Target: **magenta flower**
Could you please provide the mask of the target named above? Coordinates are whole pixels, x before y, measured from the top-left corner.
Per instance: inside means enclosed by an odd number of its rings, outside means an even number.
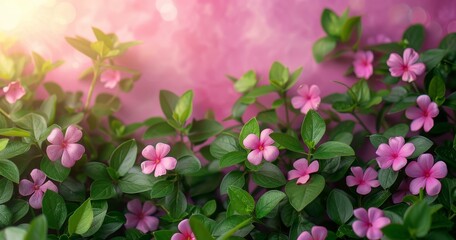
[[[311,230],[311,234],[307,231],[303,232],[298,236],[297,240],[325,240],[327,236],[327,232],[328,233],[326,228],[321,226],[313,226]]]
[[[389,71],[393,77],[398,77],[402,76],[402,80],[407,82],[411,82],[416,80],[417,76],[422,74],[425,70],[425,65],[422,63],[417,63],[419,58],[419,54],[411,48],[406,48],[403,54],[403,58],[396,53],[392,53],[389,57],[387,61],[387,65],[389,66]]]
[[[142,154],[147,160],[141,163],[141,167],[143,174],[150,174],[155,171],[154,176],[158,177],[166,174],[167,170],[172,170],[176,168],[177,160],[173,157],[166,157],[170,150],[170,145],[162,143],[157,143],[155,148],[151,145],[146,146],[143,150]]]
[[[158,227],[159,221],[158,217],[149,216],[156,212],[156,208],[151,202],[147,201],[142,205],[139,199],[135,199],[127,202],[127,208],[129,212],[125,214],[126,221],[125,225],[126,229],[135,228],[144,233],[156,230]]]
[[[171,238],[171,240],[196,240],[196,238],[192,230],[188,219],[185,219],[181,221],[178,226],[178,231],[179,229],[180,233],[175,233]]]
[[[104,87],[111,89],[115,88],[120,81],[121,79],[121,75],[120,71],[113,70],[111,69],[107,69],[101,74],[100,78],[100,82],[104,83]]]
[[[269,135],[274,131],[268,128],[263,130],[260,135],[260,139],[256,134],[249,134],[243,141],[244,146],[248,149],[252,150],[247,157],[248,161],[254,165],[259,165],[263,158],[267,161],[271,162],[275,160],[279,156],[279,151],[277,147],[273,145],[275,142]]]
[[[58,192],[57,186],[50,180],[46,182],[46,176],[41,170],[37,169],[33,169],[30,174],[32,178],[33,182],[26,179],[22,179],[19,184],[19,194],[23,196],[27,196],[32,195],[29,199],[29,203],[32,208],[37,209],[42,209],[42,201],[44,194],[47,190],[52,190],[50,191]]]
[[[352,225],[353,229],[357,236],[362,237],[366,237],[370,240],[381,239],[383,235],[381,229],[387,225],[391,222],[389,218],[385,217],[383,211],[377,208],[372,207],[367,210],[360,208],[354,210],[354,214],[357,219]]]
[[[413,179],[410,184],[410,192],[413,194],[418,194],[421,188],[425,189],[429,196],[435,196],[440,192],[441,188],[441,183],[437,180],[443,178],[447,175],[447,166],[443,161],[439,161],[434,164],[434,157],[430,154],[426,153],[419,156],[417,161],[413,161],[409,163],[405,170],[406,174]]]
[[[438,105],[434,101],[433,103],[428,95],[421,95],[416,100],[418,107],[411,107],[406,110],[406,117],[411,120],[413,120],[411,124],[411,131],[417,131],[422,128],[423,128],[425,132],[429,132],[434,125],[433,117],[434,119],[439,113]]]
[[[19,81],[13,81],[15,82],[10,82],[7,86],[3,87],[3,91],[5,94],[5,98],[10,104],[14,104],[17,100],[21,99],[26,93],[25,89],[23,87]]]
[[[400,136],[396,137],[389,138],[389,144],[381,143],[376,152],[378,156],[376,159],[378,164],[380,168],[385,169],[391,167],[394,171],[398,171],[404,167],[407,163],[407,157],[411,156],[415,150],[415,146],[411,143],[404,144],[405,142],[404,138]]]
[[[54,128],[46,139],[51,143],[46,149],[46,153],[51,161],[55,161],[61,158],[61,162],[64,167],[70,168],[81,158],[85,151],[85,149],[83,145],[77,143],[82,137],[82,131],[78,129],[74,124],[68,127],[64,136],[62,132],[59,128]]]
[[[354,71],[355,75],[359,78],[369,79],[372,76],[373,72],[373,66],[372,64],[374,56],[372,52],[373,51],[358,51],[355,55],[355,59],[353,63]]]
[[[310,178],[310,174],[313,173],[317,172],[319,169],[319,165],[318,161],[313,161],[309,166],[308,164],[308,160],[304,158],[303,158],[296,160],[293,164],[293,165],[296,170],[292,170],[288,172],[288,180],[290,180],[298,178],[297,183],[298,185],[307,183]]]
[[[320,94],[320,90],[318,86],[316,85],[312,85],[311,84],[310,89],[308,85],[300,85],[297,91],[299,95],[292,98],[291,100],[292,106],[296,109],[300,109],[300,110],[303,114],[307,114],[308,111],[312,109],[317,110],[321,101]]]
[[[398,187],[398,188],[394,194],[393,192],[392,199],[393,203],[397,204],[398,203],[402,202],[404,197],[407,195],[411,194],[409,190],[410,183],[410,179],[407,178],[402,181]]]
[[[346,181],[346,182],[349,187],[358,186],[356,190],[357,193],[361,195],[366,195],[371,192],[371,188],[375,188],[379,186],[380,184],[378,180],[377,179],[378,173],[373,168],[369,167],[367,168],[365,172],[364,173],[361,167],[351,167],[351,170],[353,174],[353,176],[347,176]]]

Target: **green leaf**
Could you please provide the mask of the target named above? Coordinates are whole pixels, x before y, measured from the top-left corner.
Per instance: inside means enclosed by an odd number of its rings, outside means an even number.
[[[313,110],[310,110],[306,115],[301,127],[301,135],[305,144],[311,149],[312,149],[316,146],[323,136],[326,130],[326,126],[324,121],[320,116],[318,113]]]
[[[271,133],[270,136],[273,140],[282,146],[291,151],[300,153],[304,153],[304,150],[301,144],[298,139],[291,136],[287,134],[283,133]]]
[[[127,174],[119,180],[119,186],[122,192],[130,194],[132,194],[144,192],[151,190],[154,183],[154,178],[150,175],[146,175],[141,172],[137,173],[129,173]]]
[[[192,215],[189,220],[190,225],[192,230],[195,235],[196,239],[213,240],[215,239],[212,237],[210,232],[206,227],[203,222],[203,216],[199,215]]]
[[[47,239],[47,230],[48,232],[47,225],[47,220],[45,216],[44,215],[40,215],[32,220],[29,227],[26,235],[25,236],[24,240],[26,240]]]
[[[4,150],[6,147],[9,141],[9,139],[7,138],[4,138],[0,139],[0,151]]]
[[[256,118],[255,117],[251,119],[242,127],[239,137],[239,142],[242,147],[245,148],[244,144],[243,143],[244,139],[250,134],[253,134],[259,136],[260,132],[259,124],[258,123]]]
[[[8,202],[11,198],[13,194],[13,188],[14,190],[13,183],[5,178],[0,178],[0,204],[2,204]]]
[[[445,83],[443,79],[443,78],[438,75],[435,75],[432,79],[429,85],[428,94],[431,99],[439,105],[443,104],[443,103],[445,100],[445,94],[446,90]]]
[[[215,237],[216,236],[220,236],[218,240],[228,239],[232,239],[234,240],[233,237],[229,238],[227,238],[231,236],[234,234],[237,236],[243,236],[247,235],[252,229],[254,227],[250,228],[246,227],[248,226],[254,221],[251,217],[243,215],[234,215],[226,218],[217,224],[213,233]]]
[[[193,110],[193,91],[189,90],[182,95],[177,102],[173,112],[173,116],[174,120],[175,120],[182,125],[184,125],[187,120],[191,115]]]
[[[420,58],[422,62],[426,65],[426,71],[428,71],[428,72],[438,65],[448,53],[448,50],[444,49],[430,49],[420,54]]]
[[[94,234],[100,229],[105,219],[108,207],[108,205],[106,201],[94,201],[92,207],[93,211],[93,215],[94,215],[92,223],[88,231],[81,236],[85,237],[91,236]]]
[[[135,140],[131,139],[123,143],[116,148],[112,154],[109,161],[110,166],[117,171],[120,176],[124,176],[133,166],[136,160],[137,152],[137,145]]]
[[[369,136],[369,139],[371,143],[374,147],[374,148],[378,148],[382,143],[388,143],[388,138],[387,138],[380,134],[373,134]]]
[[[174,182],[165,180],[163,181],[159,181],[154,183],[149,193],[150,198],[160,198],[164,197],[173,192],[174,188]]]
[[[171,238],[175,233],[175,231],[167,230],[157,230],[159,231],[154,231],[153,234],[156,240],[170,240]]]
[[[353,32],[357,26],[359,32],[358,33],[358,39],[361,35],[361,17],[358,16],[347,19],[344,23],[341,29],[340,37],[342,42],[346,42],[350,40]]]
[[[173,136],[176,135],[176,130],[167,122],[160,122],[150,126],[146,131],[143,136],[143,139],[146,140],[163,137]]]
[[[11,211],[10,211],[6,205],[0,205],[0,228],[3,228],[7,226],[11,223],[12,215]]]
[[[238,92],[243,93],[249,90],[255,86],[257,84],[258,80],[256,79],[256,75],[254,71],[252,70],[251,70],[246,73],[240,78],[235,82],[234,87]]]
[[[259,170],[252,173],[252,178],[255,183],[260,186],[266,188],[276,188],[285,185],[287,181],[286,180],[283,174],[279,168],[275,165],[271,163],[267,162],[264,162],[261,166]]]
[[[40,107],[39,111],[44,114],[45,118],[46,116],[47,122],[48,124],[52,124],[54,121],[56,110],[57,99],[56,95],[52,95],[43,101],[43,102]]]
[[[289,79],[289,71],[282,63],[275,61],[272,65],[269,72],[269,80],[272,86],[273,86],[280,90],[285,90],[285,87]]]
[[[180,219],[181,217],[185,212],[187,208],[187,201],[185,196],[183,192],[176,189],[175,189],[173,193],[165,197],[165,203],[164,207],[172,218],[176,219]]]
[[[247,192],[238,187],[234,186],[230,186],[228,189],[228,194],[230,201],[230,205],[234,210],[240,214],[251,214],[253,211],[255,207],[255,202],[252,196]]]
[[[409,46],[417,51],[419,51],[420,50],[422,46],[424,41],[425,33],[423,25],[419,24],[417,24],[410,26],[404,33],[402,39],[407,42]]]
[[[199,159],[194,156],[190,155],[186,155],[188,156],[184,156],[178,159],[176,167],[176,172],[182,175],[187,175],[192,174],[198,172],[201,168],[201,164],[199,160]]]
[[[286,196],[282,191],[274,190],[270,190],[261,196],[258,201],[255,210],[256,216],[259,220],[260,219],[268,215]]]
[[[287,195],[291,205],[299,212],[301,211],[314,200],[318,197],[323,190],[325,186],[325,182],[324,178],[320,175],[316,174],[312,174],[309,181],[305,184],[301,185],[297,185],[295,180],[289,181],[285,187],[285,191]]]
[[[215,200],[213,199],[207,202],[206,202],[202,208],[202,213],[203,211],[204,215],[209,216],[215,213],[217,206],[217,204]]]
[[[223,131],[223,127],[221,124],[214,120],[206,119],[202,119],[204,120],[195,121],[193,122],[188,135],[189,140],[193,143],[197,143],[205,141],[209,138],[218,134]]]
[[[387,239],[396,240],[401,240],[410,239],[411,236],[410,235],[407,229],[407,228],[400,224],[395,224],[394,223],[387,225],[388,226],[382,228],[382,232],[389,238]]]
[[[329,36],[321,38],[315,42],[312,49],[313,55],[315,59],[318,63],[322,62],[324,60],[325,56],[335,49],[337,41],[332,37]]]
[[[30,113],[26,115],[17,120],[16,123],[18,126],[27,130],[31,130],[32,131],[32,135],[37,142],[41,139],[41,135],[45,132],[47,128],[47,124],[45,118],[40,115],[34,113]]]
[[[247,158],[247,153],[244,151],[236,151],[234,152],[230,152],[223,156],[220,162],[220,168],[224,168],[228,167],[244,162]]]
[[[58,102],[60,102],[64,100],[65,98],[65,93],[61,87],[57,84],[53,82],[47,82],[43,84],[45,88],[49,95],[55,95]]]
[[[71,168],[67,168],[63,166],[62,165],[60,161],[52,161],[45,155],[41,161],[40,165],[40,169],[45,173],[47,177],[51,178],[51,179],[59,182],[63,182],[69,175],[71,170]]]
[[[220,194],[223,195],[228,193],[228,188],[231,186],[235,186],[241,188],[245,185],[245,182],[244,173],[240,172],[241,171],[234,170],[225,175],[220,184]]]
[[[422,136],[415,136],[411,138],[410,138],[408,142],[408,143],[412,143],[415,147],[415,151],[413,153],[409,158],[417,158],[417,157],[431,148],[433,144],[433,142],[427,138]]]
[[[81,235],[87,232],[89,229],[93,221],[93,212],[90,198],[89,198],[80,206],[79,206],[69,218],[68,223],[68,232],[71,236],[72,235],[76,233]]]
[[[89,162],[85,164],[84,169],[84,173],[92,179],[95,180],[109,180],[111,179],[107,171],[107,167],[104,163],[98,162]]]
[[[179,97],[175,94],[169,91],[165,90],[160,90],[159,99],[161,108],[167,119],[172,119],[173,117],[173,113],[178,101],[179,101]]]
[[[210,152],[213,157],[217,159],[221,159],[223,156],[231,152],[242,150],[239,148],[238,141],[233,136],[225,134],[221,134],[211,143],[210,148]]]
[[[423,237],[428,233],[431,227],[432,218],[431,217],[431,209],[426,201],[420,201],[409,207],[405,213],[404,218],[404,224],[409,230],[412,236]]]
[[[390,191],[384,190],[383,191],[376,192],[378,193],[368,195],[364,200],[363,208],[364,206],[367,210],[367,208],[374,207],[378,208],[384,204],[386,200],[388,200],[391,195]]]
[[[7,205],[12,215],[11,223],[13,224],[20,220],[28,213],[29,209],[29,203],[26,201],[19,199],[14,199],[10,201],[9,201]]]
[[[94,60],[97,58],[97,53],[91,48],[90,43],[89,41],[83,38],[79,37],[74,38],[66,37],[66,41],[74,48],[85,55]]]
[[[2,176],[11,181],[18,184],[19,182],[19,171],[16,165],[12,162],[8,160],[6,160],[0,159],[0,176]]]
[[[30,137],[31,135],[31,133],[29,131],[18,128],[2,128],[4,129],[0,129],[0,136],[15,137]]]
[[[109,180],[96,180],[91,184],[90,191],[90,196],[92,200],[101,200],[113,198],[116,194],[116,191],[111,181]]]
[[[57,230],[61,228],[65,221],[67,216],[67,210],[64,199],[57,193],[53,191],[46,191],[43,198],[42,205],[42,212],[46,217],[48,222],[49,228]]]
[[[342,20],[341,20],[338,15],[331,10],[327,8],[325,8],[321,16],[321,24],[324,30],[328,35],[336,37],[340,36],[341,29],[342,25],[341,24]]]
[[[335,222],[339,225],[343,225],[344,224],[352,217],[353,213],[353,206],[349,198],[346,193],[342,191],[337,189],[333,189],[330,193],[328,197],[326,207],[328,216]]]
[[[388,168],[386,169],[380,169],[378,175],[378,179],[381,185],[384,189],[387,189],[392,186],[395,182],[398,176],[398,173],[400,172],[392,170],[392,168]]]
[[[328,159],[340,156],[352,156],[355,154],[353,149],[348,145],[344,143],[333,141],[328,141],[319,146],[313,155],[314,159]]]
[[[278,121],[277,113],[276,113],[275,109],[270,109],[272,110],[267,110],[259,112],[257,115],[257,120],[260,122],[265,123],[269,123],[276,124]]]

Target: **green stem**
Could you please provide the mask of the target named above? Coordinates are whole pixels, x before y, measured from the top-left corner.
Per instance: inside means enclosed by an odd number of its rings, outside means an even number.
[[[360,124],[369,134],[370,136],[372,133],[364,123],[355,112],[352,112],[352,114],[357,120]]]
[[[85,105],[85,110],[88,110],[91,100],[96,83],[98,79],[99,73],[99,61],[97,60],[95,60],[93,66],[93,76],[91,84],[89,88],[89,89]]]
[[[1,107],[0,109],[0,113],[1,113],[10,120],[12,121],[12,120],[9,114],[5,112]]]
[[[415,82],[411,82],[411,84],[415,91],[419,94],[420,92]]]
[[[247,219],[240,223],[218,238],[217,240],[225,240],[227,239],[240,229],[246,226],[251,223],[252,223],[253,219],[251,217]]]

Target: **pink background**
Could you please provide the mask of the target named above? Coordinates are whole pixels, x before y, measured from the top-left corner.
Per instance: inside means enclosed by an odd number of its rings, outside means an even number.
[[[319,85],[324,95],[341,89],[331,81],[338,80],[352,83],[353,79],[342,77],[352,60],[317,64],[313,59],[311,51],[312,44],[324,34],[320,24],[320,15],[326,6],[340,14],[348,6],[352,15],[363,15],[363,45],[381,34],[398,41],[404,29],[412,23],[424,23],[427,33],[426,46],[434,46],[446,33],[456,31],[456,1],[414,0],[405,1],[389,0],[376,1],[360,0],[321,0],[233,0],[227,1],[205,0],[196,1],[182,0],[118,0],[100,1],[78,0],[69,1],[39,0],[36,6],[40,15],[27,24],[35,26],[26,31],[16,31],[17,36],[24,38],[26,46],[50,58],[65,60],[66,64],[48,78],[62,83],[67,90],[87,90],[89,83],[76,80],[79,74],[89,63],[85,57],[69,47],[63,40],[63,36],[81,35],[92,39],[91,26],[118,33],[121,40],[141,40],[143,44],[134,48],[121,60],[122,64],[140,70],[143,74],[131,93],[120,93],[124,103],[119,116],[128,122],[139,121],[161,113],[158,100],[159,89],[167,89],[180,94],[189,89],[195,90],[195,117],[202,117],[207,108],[215,110],[217,118],[221,119],[229,115],[231,106],[239,95],[225,75],[229,74],[238,77],[252,68],[259,74],[263,83],[267,81],[268,68],[277,59],[293,69],[303,65],[304,71],[298,82]],[[109,92],[100,85],[96,90]],[[54,17],[52,21],[46,20],[50,16]]]

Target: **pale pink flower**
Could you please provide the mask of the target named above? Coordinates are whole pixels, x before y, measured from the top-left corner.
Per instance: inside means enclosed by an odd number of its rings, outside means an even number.
[[[373,66],[372,64],[374,56],[372,51],[357,51],[355,55],[355,59],[353,63],[354,71],[356,77],[361,78],[368,79],[372,76],[373,72]]]
[[[104,87],[111,89],[115,88],[120,81],[121,79],[121,75],[120,71],[109,69],[107,69],[101,74],[100,78],[100,82],[104,83]]]
[[[156,212],[156,207],[151,202],[147,201],[142,205],[139,199],[135,199],[127,202],[127,208],[129,212],[125,214],[126,221],[125,225],[126,229],[135,228],[144,233],[156,230],[158,228],[159,220],[156,216],[150,216]]]
[[[70,168],[81,158],[85,151],[85,149],[83,145],[77,143],[82,137],[82,131],[78,129],[74,124],[68,127],[64,136],[62,132],[59,128],[54,128],[46,139],[51,143],[46,149],[46,153],[51,161],[55,161],[61,158],[61,162],[64,167]]]
[[[416,80],[417,76],[422,74],[425,70],[425,65],[422,63],[416,63],[419,59],[419,54],[411,48],[407,48],[404,52],[402,57],[396,53],[392,53],[389,57],[387,61],[387,65],[389,66],[389,71],[393,77],[398,77],[402,76],[402,80],[407,82],[411,82]]]
[[[359,208],[354,210],[354,214],[357,220],[353,222],[352,227],[357,236],[361,237],[366,237],[370,240],[381,239],[383,235],[381,229],[387,225],[391,222],[389,218],[385,217],[383,211],[374,207],[370,207],[367,212],[364,208]]]
[[[13,81],[15,82],[10,82],[7,86],[3,87],[3,92],[5,93],[5,97],[8,103],[13,104],[18,100],[23,97],[26,93],[25,89],[23,87],[19,81]]]
[[[308,160],[304,158],[303,158],[296,160],[293,164],[293,165],[296,170],[292,170],[288,172],[288,180],[290,180],[298,178],[297,183],[298,184],[303,184],[307,183],[310,178],[310,174],[313,173],[317,172],[319,169],[319,165],[318,161],[314,161],[309,164],[311,165],[308,165]]]
[[[177,160],[173,157],[166,157],[170,150],[170,145],[162,143],[157,143],[155,148],[151,145],[146,146],[142,152],[143,157],[147,159],[146,161],[142,162],[141,167],[143,174],[150,174],[155,171],[154,176],[158,177],[166,174],[167,170],[172,170],[176,168]]]
[[[404,167],[407,163],[407,157],[411,156],[415,150],[415,146],[411,143],[406,143],[403,137],[399,136],[397,137],[393,137],[389,139],[389,144],[383,143],[379,146],[376,152],[378,156],[376,159],[378,164],[380,168],[385,169],[391,167],[394,171],[398,171]]]
[[[185,219],[181,221],[178,226],[178,230],[181,232],[173,234],[171,240],[196,240],[196,238],[192,230],[188,219]]]
[[[33,169],[30,174],[32,178],[33,182],[26,179],[22,179],[19,184],[19,194],[23,196],[27,196],[32,195],[29,199],[29,203],[32,208],[37,209],[42,209],[42,201],[44,194],[47,190],[52,190],[50,191],[58,192],[57,186],[50,180],[46,182],[46,176],[41,170],[37,169]]]
[[[312,109],[317,110],[321,101],[320,94],[320,90],[318,86],[316,85],[311,85],[310,87],[307,85],[300,85],[297,91],[299,95],[292,98],[291,100],[292,106],[296,109],[300,109],[300,110],[303,114],[307,114],[308,111]]]
[[[417,131],[422,128],[423,128],[425,132],[429,132],[434,125],[433,117],[434,119],[439,113],[438,105],[434,101],[433,103],[428,95],[421,95],[416,100],[418,107],[411,107],[406,110],[406,117],[411,120],[413,120],[410,127],[412,131]]]
[[[409,178],[405,178],[399,185],[398,188],[394,194],[393,192],[392,199],[393,203],[397,204],[398,203],[402,202],[404,197],[407,195],[411,194],[409,190],[410,183],[410,179]]]
[[[303,232],[298,236],[297,240],[325,240],[327,236],[327,232],[328,233],[326,228],[321,226],[313,226],[310,233],[307,231]]]
[[[377,179],[378,173],[373,168],[369,167],[367,168],[365,172],[364,173],[361,167],[351,167],[351,171],[353,174],[353,176],[348,176],[347,175],[346,182],[349,187],[358,186],[356,190],[357,193],[361,195],[366,195],[371,192],[371,188],[375,188],[379,186],[380,184],[378,180]]]
[[[441,188],[441,184],[438,179],[444,178],[447,174],[447,166],[443,161],[439,161],[434,164],[434,157],[430,154],[426,153],[419,156],[417,161],[413,161],[409,163],[405,170],[406,174],[413,179],[410,184],[410,192],[413,194],[418,194],[421,188],[425,189],[429,196],[435,196],[440,192]]]
[[[271,162],[275,160],[279,156],[279,151],[277,147],[273,145],[275,142],[269,135],[274,131],[270,129],[265,129],[261,132],[260,137],[254,134],[249,134],[243,141],[244,146],[248,149],[252,150],[247,157],[248,161],[254,165],[259,165],[263,158],[267,161]]]

